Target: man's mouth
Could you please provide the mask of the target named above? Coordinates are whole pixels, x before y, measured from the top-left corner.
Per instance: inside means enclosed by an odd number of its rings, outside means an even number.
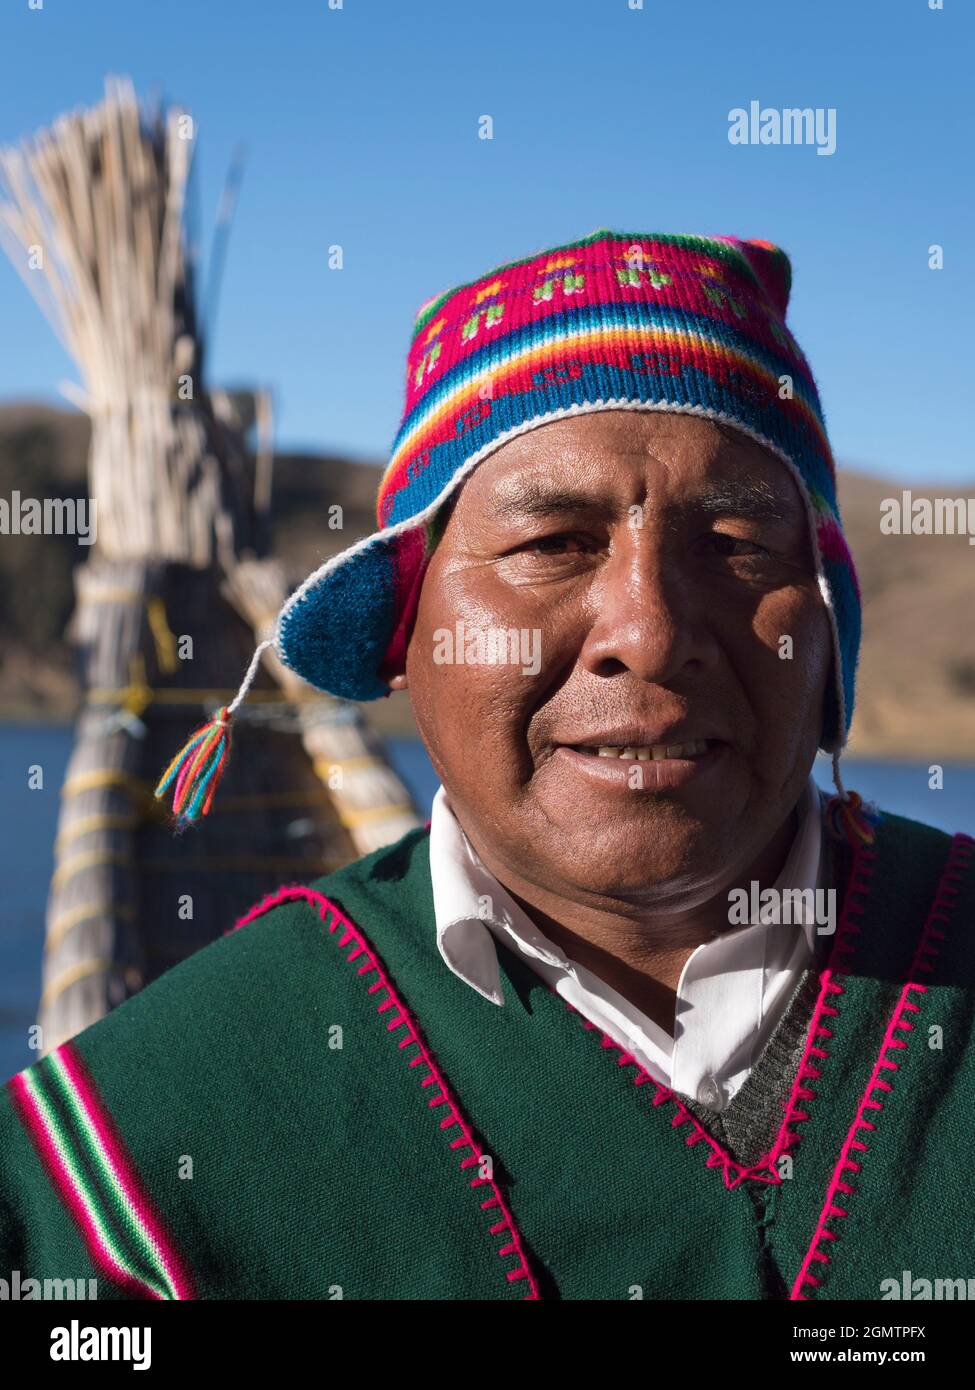
[[[705,784],[728,769],[731,746],[724,739],[712,737],[688,737],[700,730],[660,726],[653,728],[624,725],[597,731],[584,740],[559,742],[554,746],[554,764],[584,779],[582,783],[603,792],[650,793],[670,792],[691,784]]]
[[[644,761],[691,760],[705,756],[714,744],[714,740],[701,739],[689,741],[639,745],[635,744],[620,745],[579,743],[566,745],[577,752],[601,758],[605,758]]]

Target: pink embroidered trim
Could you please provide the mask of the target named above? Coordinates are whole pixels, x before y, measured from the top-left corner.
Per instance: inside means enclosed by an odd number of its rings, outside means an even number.
[[[380,1015],[392,1010],[392,1016],[386,1026],[390,1036],[402,1029],[397,1045],[402,1052],[415,1047],[407,1065],[419,1068],[420,1086],[434,1088],[427,1105],[430,1110],[447,1108],[439,1126],[444,1133],[456,1128],[461,1132],[449,1142],[451,1150],[468,1152],[459,1165],[461,1171],[477,1166],[485,1155],[448,1088],[447,1083],[420,1034],[419,1027],[394,987],[390,977],[363,933],[335,904],[315,890],[300,885],[280,888],[249,910],[230,930],[236,930],[283,903],[301,901],[318,907],[319,915],[340,948],[350,947],[344,956],[349,963],[364,958],[357,971],[360,978],[373,974],[377,977],[368,987],[368,994],[383,993],[375,1010]],[[478,1205],[493,1218],[488,1228],[490,1236],[503,1238],[496,1253],[505,1260],[515,1256],[516,1263],[504,1271],[508,1282],[526,1281],[529,1291],[522,1301],[539,1301],[541,1295],[523,1247],[521,1237],[499,1185],[494,1179],[477,1175],[468,1184],[472,1192],[488,1186],[490,1194]]]
[[[892,1090],[891,1082],[882,1078],[885,1071],[897,1072],[900,1064],[888,1058],[888,1052],[907,1048],[909,1039],[897,1037],[898,1031],[912,1033],[916,1027],[904,1015],[919,1012],[920,1004],[911,998],[914,993],[923,997],[929,987],[914,980],[920,973],[931,973],[945,933],[941,928],[950,922],[950,913],[963,871],[968,865],[975,847],[975,840],[964,834],[954,836],[937,890],[908,971],[908,982],[904,985],[885,1032],[878,1057],[841,1150],[827,1193],[817,1227],[790,1294],[791,1301],[807,1301],[814,1295],[802,1291],[805,1287],[811,1291],[821,1286],[823,1279],[810,1272],[814,1261],[823,1265],[832,1263],[822,1244],[838,1237],[828,1222],[848,1216],[847,1210],[836,1203],[837,1194],[855,1195],[856,1189],[846,1180],[845,1173],[859,1173],[862,1164],[851,1157],[852,1152],[867,1153],[870,1145],[857,1137],[859,1131],[875,1132],[877,1126],[865,1117],[868,1112],[881,1112],[884,1107],[883,1101],[874,1099],[873,1092],[878,1089],[886,1093]]]
[[[851,919],[864,911],[864,904],[854,900],[854,894],[867,895],[876,852],[871,846],[859,845],[855,850],[842,912],[827,965],[820,974],[820,989],[808,1029],[803,1053],[789,1099],[784,1104],[785,1114],[772,1148],[753,1165],[742,1165],[704,1128],[672,1089],[653,1078],[634,1056],[569,1003],[567,1008],[578,1014],[587,1029],[600,1033],[603,1048],[619,1050],[618,1065],[634,1067],[634,1085],[652,1083],[655,1088],[653,1107],[671,1102],[676,1110],[670,1126],[676,1129],[688,1124],[692,1130],[685,1141],[688,1148],[702,1142],[710,1151],[705,1166],[721,1169],[725,1187],[729,1192],[747,1180],[780,1185],[783,1179],[776,1166],[780,1157],[802,1139],[795,1126],[809,1119],[808,1110],[801,1105],[814,1099],[816,1094],[806,1083],[820,1078],[820,1066],[827,1057],[826,1046],[833,1033],[823,1020],[836,1018],[839,1010],[830,1001],[846,992],[836,977],[840,972],[841,958],[856,949],[850,937],[860,934],[860,927]]]

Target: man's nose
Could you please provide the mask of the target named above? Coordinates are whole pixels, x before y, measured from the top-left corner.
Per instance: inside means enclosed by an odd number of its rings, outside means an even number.
[[[687,568],[658,538],[637,531],[606,560],[590,600],[599,609],[581,650],[582,664],[596,675],[609,675],[624,667],[647,682],[666,684],[678,676],[705,670],[714,660],[718,647],[706,620],[704,599]]]

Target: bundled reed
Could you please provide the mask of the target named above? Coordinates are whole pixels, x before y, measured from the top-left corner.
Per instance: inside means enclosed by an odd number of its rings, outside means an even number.
[[[196,131],[191,117],[179,108],[141,112],[131,82],[109,79],[103,103],[67,116],[16,148],[0,151],[0,240],[78,368],[83,384],[61,388],[92,420],[88,484],[96,507],[97,539],[87,562],[76,570],[76,609],[71,632],[80,649],[86,696],[64,785],[48,910],[40,1019],[45,1052],[92,1022],[187,954],[221,934],[252,901],[284,880],[309,879],[398,836],[419,821],[404,788],[362,726],[356,708],[313,695],[276,664],[263,674],[237,723],[238,744],[214,814],[193,834],[176,838],[149,789],[192,725],[230,697],[220,682],[239,672],[288,586],[282,568],[266,557],[271,451],[262,447],[255,464],[225,398],[204,385],[205,342],[184,218]]]

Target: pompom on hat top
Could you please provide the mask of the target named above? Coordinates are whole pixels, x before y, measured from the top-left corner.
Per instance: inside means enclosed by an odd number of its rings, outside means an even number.
[[[598,230],[587,237],[496,267],[474,281],[442,292],[419,307],[409,346],[404,410],[377,498],[378,530],[322,565],[291,596],[279,613],[272,644],[284,663],[314,687],[360,702],[389,693],[385,675],[403,662],[426,566],[438,536],[437,511],[473,468],[510,439],[556,419],[611,408],[696,414],[732,425],[765,447],[789,469],[806,504],[817,576],[832,628],[835,678],[825,712],[822,747],[836,755],[850,732],[861,621],[859,588],[837,505],[835,467],[814,377],[786,322],[792,269],[786,252],[767,241]],[[230,713],[244,696],[255,662]]]

